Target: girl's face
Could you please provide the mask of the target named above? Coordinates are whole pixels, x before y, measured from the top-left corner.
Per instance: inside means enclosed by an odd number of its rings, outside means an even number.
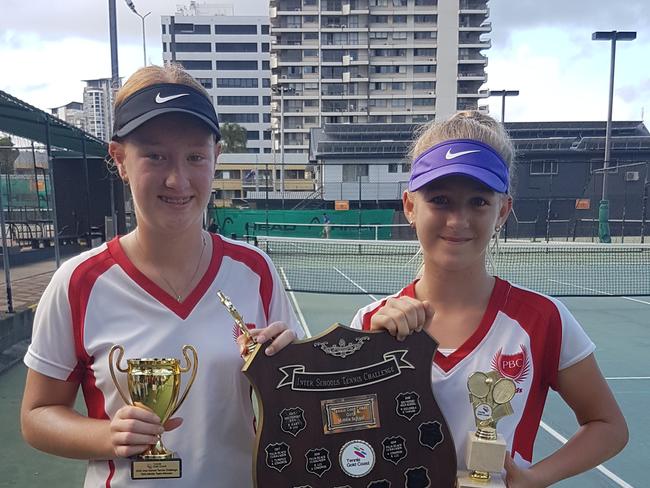
[[[449,176],[434,181],[415,192],[405,192],[403,198],[404,209],[407,219],[414,224],[427,266],[433,266],[442,270],[455,271],[484,268],[485,264],[485,252],[497,226],[504,225],[512,206],[512,199],[508,195],[497,193],[471,178],[463,176]]]
[[[194,116],[174,113],[159,116],[147,122],[133,132],[122,142],[110,142],[109,151],[117,165],[120,176],[130,186],[134,202],[138,225],[159,233],[178,233],[193,226],[200,225],[204,211],[209,201],[219,147],[209,129]]]

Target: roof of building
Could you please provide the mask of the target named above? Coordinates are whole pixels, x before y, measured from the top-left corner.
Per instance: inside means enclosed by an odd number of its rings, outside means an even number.
[[[52,147],[64,149],[81,153],[85,150],[86,154],[105,158],[108,147],[105,142],[86,132],[63,121],[54,116],[12,96],[0,90],[0,131],[29,139],[47,145],[49,131],[49,141]]]
[[[422,125],[409,123],[373,124],[325,124],[323,128],[311,128],[310,147],[310,160],[325,159],[358,159],[384,157],[397,158],[405,157],[415,134]],[[505,123],[518,153],[549,151],[585,151],[592,152],[603,151],[605,144],[606,122],[593,121],[575,122],[519,122]],[[650,132],[641,121],[613,121],[611,135],[612,151],[640,150],[650,151]]]

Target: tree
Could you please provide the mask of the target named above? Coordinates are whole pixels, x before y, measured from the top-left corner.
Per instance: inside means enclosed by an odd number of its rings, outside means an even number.
[[[14,167],[14,163],[19,155],[19,150],[14,148],[13,142],[9,136],[0,137],[0,173],[5,174],[13,174],[15,171]]]
[[[245,128],[235,123],[225,123],[220,125],[222,153],[245,153],[247,144],[247,132]]]

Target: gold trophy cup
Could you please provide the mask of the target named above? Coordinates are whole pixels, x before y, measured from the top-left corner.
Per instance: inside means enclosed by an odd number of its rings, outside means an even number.
[[[467,467],[471,472],[460,472],[458,480],[458,488],[505,488],[506,485],[501,476],[504,464],[506,452],[506,443],[502,435],[497,433],[496,426],[499,419],[513,413],[510,403],[516,392],[516,386],[512,379],[502,377],[497,371],[491,371],[487,373],[476,372],[471,375],[468,380],[469,399],[472,404],[477,430],[468,433],[466,453],[466,461]]]
[[[182,352],[186,363],[186,367],[181,367],[180,360],[175,358],[155,358],[127,359],[127,368],[122,368],[120,364],[124,354],[124,348],[120,345],[114,345],[109,352],[109,367],[112,378],[119,393],[126,404],[135,406],[148,408],[157,414],[163,424],[175,413],[184,401],[194,381],[198,365],[198,357],[195,348],[190,345],[183,345]],[[181,460],[164,446],[159,434],[157,443],[141,454],[132,459],[131,472],[132,479],[181,478]],[[118,383],[114,369],[113,357],[117,350],[118,354],[115,365],[120,372],[127,373],[128,390],[129,396],[125,395]],[[192,370],[183,394],[179,397],[181,382],[181,373],[186,373]],[[188,352],[192,353],[193,361],[188,357]]]

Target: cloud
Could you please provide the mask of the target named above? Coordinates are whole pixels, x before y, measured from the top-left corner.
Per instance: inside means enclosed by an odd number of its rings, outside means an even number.
[[[650,27],[650,3],[646,0],[627,0],[615,2],[610,0],[496,0],[490,3],[490,19],[493,24],[492,37],[494,44],[505,48],[511,46],[513,33],[536,27],[554,27],[561,28],[567,32],[574,32],[582,37],[583,33],[589,33],[599,30],[626,30],[647,31]]]

